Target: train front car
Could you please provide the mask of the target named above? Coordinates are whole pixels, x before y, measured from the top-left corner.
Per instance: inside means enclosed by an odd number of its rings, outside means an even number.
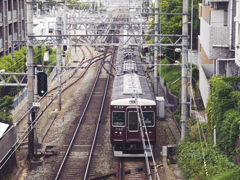
[[[142,142],[142,138],[140,128],[140,123],[138,117],[143,117],[147,130],[148,135],[152,149],[154,144],[156,143],[156,104],[155,99],[149,86],[148,81],[145,75],[144,69],[141,63],[141,58],[137,47],[133,48],[127,48],[119,47],[116,66],[116,73],[114,81],[112,94],[110,112],[111,110],[111,142],[113,146],[114,156],[119,157],[144,157],[144,151]],[[147,137],[144,130],[144,136],[145,142],[147,149],[147,156],[150,156],[150,149],[147,141]],[[138,111],[138,108],[142,110]]]

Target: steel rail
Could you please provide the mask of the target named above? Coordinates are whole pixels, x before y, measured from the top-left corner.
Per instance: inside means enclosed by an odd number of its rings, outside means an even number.
[[[86,105],[84,109],[81,117],[76,128],[73,136],[66,152],[63,159],[59,169],[55,178],[55,180],[57,180],[62,170],[64,164],[71,148],[74,140],[75,140],[75,138],[80,127],[83,120],[83,116],[84,117],[90,101],[92,97],[92,95],[94,91],[98,80],[100,75],[103,63],[102,62],[99,68],[97,76],[92,89],[90,94]]]
[[[30,132],[24,132],[18,139],[12,147],[5,155],[0,161],[0,165],[2,162],[3,164],[0,168],[0,170],[3,166],[9,159],[13,154],[14,152],[26,138],[29,133]],[[43,109],[39,115],[35,118],[34,122],[32,122],[32,124],[35,123],[35,125],[30,129],[33,129],[38,122],[43,113],[44,113],[53,102],[56,99],[57,95],[56,93],[55,95],[47,104]],[[61,91],[62,92],[63,92],[73,85],[75,83],[80,79],[81,79],[91,65],[98,61],[103,59],[104,58],[99,58],[101,59],[95,60],[96,61],[90,63],[87,67],[83,74],[77,79],[72,83],[70,84]],[[17,123],[14,124],[15,126],[19,124],[31,110],[30,108],[17,122]],[[18,141],[20,141],[20,138],[23,137],[24,135],[24,137],[21,142],[17,146]],[[52,91],[58,87],[56,87],[45,93],[46,94]],[[43,98],[45,96],[42,96],[39,100],[38,102],[40,102]],[[4,160],[9,154],[9,156],[4,162]],[[71,76],[68,80],[72,77],[75,73],[71,75]],[[66,81],[62,83],[62,86],[65,82],[66,83],[67,79]],[[13,149],[14,151],[11,154],[11,152]],[[25,137],[24,134],[27,133],[27,134]],[[109,54],[107,57],[110,56]],[[28,130],[29,128],[25,129]],[[4,136],[6,134],[5,132]]]
[[[85,171],[84,180],[86,180],[89,168],[89,164],[90,164],[93,152],[93,150],[95,146],[96,139],[98,132],[100,122],[102,114],[105,101],[108,87],[110,77],[110,73],[109,72],[108,74],[107,80],[104,93],[102,102],[97,123],[97,127],[96,127],[94,136],[90,152],[87,164]],[[115,52],[115,48],[114,46],[113,51],[111,62],[113,62]],[[110,63],[109,71],[110,72],[112,67],[112,66]],[[104,61],[102,61],[102,63],[101,67],[103,67],[104,63]]]

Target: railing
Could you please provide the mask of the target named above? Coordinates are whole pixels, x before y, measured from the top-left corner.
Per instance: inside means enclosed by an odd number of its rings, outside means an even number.
[[[12,11],[8,11],[8,20],[12,20]]]
[[[3,48],[3,38],[0,38],[0,48]]]
[[[0,23],[4,22],[3,21],[2,13],[0,13]]]
[[[19,39],[17,37],[18,33],[16,31],[14,34],[14,41],[17,41]]]
[[[13,10],[13,19],[17,19],[17,10]]]

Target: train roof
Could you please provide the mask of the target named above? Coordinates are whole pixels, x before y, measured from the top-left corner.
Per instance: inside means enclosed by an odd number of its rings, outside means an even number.
[[[114,79],[112,95],[111,99],[112,103],[110,104],[112,104],[114,100],[114,105],[117,101],[115,100],[127,99],[136,97],[136,93],[137,95],[138,93],[139,99],[144,99],[149,101],[154,101],[149,104],[151,105],[155,104],[155,98],[149,86],[148,80],[147,80],[143,66],[141,62],[141,58],[139,53],[138,48],[134,48],[128,49],[130,48],[119,47],[117,58],[115,79]]]

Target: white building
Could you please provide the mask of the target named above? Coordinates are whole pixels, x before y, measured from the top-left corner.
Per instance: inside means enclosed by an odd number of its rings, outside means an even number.
[[[237,22],[234,24],[234,17],[236,16],[237,4],[236,0],[203,0],[201,5],[199,4],[200,33],[198,37],[199,67],[200,74],[199,81],[200,90],[205,107],[206,107],[207,99],[209,96],[209,79],[212,75],[233,76],[239,75],[239,67],[235,63],[235,44],[237,41],[236,31],[237,27],[236,26]]]

